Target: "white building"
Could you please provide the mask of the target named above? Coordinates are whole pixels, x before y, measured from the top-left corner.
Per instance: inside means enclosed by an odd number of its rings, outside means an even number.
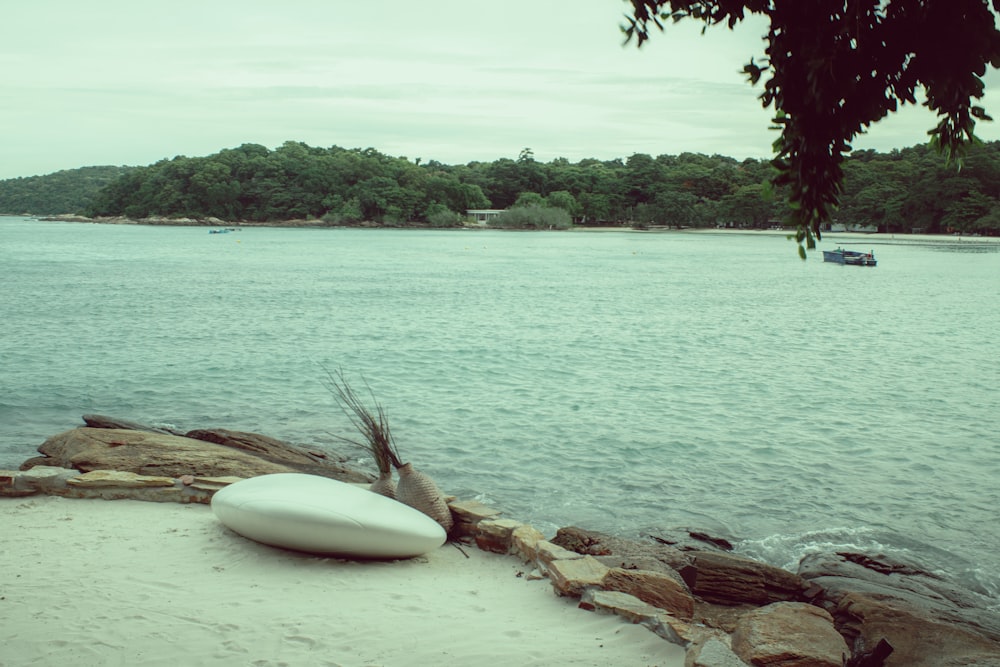
[[[478,224],[484,226],[504,212],[504,210],[492,209],[470,209],[466,211],[467,216],[474,219]]]

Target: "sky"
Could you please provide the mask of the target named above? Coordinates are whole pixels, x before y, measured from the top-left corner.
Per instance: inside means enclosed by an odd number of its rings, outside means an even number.
[[[740,159],[769,157],[776,133],[768,128],[772,112],[761,108],[758,88],[749,85],[740,71],[748,60],[763,55],[765,23],[748,19],[733,32],[719,26],[702,35],[699,23],[672,24],[640,49],[624,44],[620,28],[630,4],[619,0],[419,0],[384,0],[378,3],[338,0],[95,0],[36,0],[6,4],[0,16],[0,180],[92,165],[144,165],[179,155],[204,156],[248,142],[274,148],[289,140],[322,147],[373,148],[385,154],[454,164],[514,157],[528,147],[539,161],[626,158],[633,154],[715,153]],[[911,107],[882,121],[853,145],[885,152],[925,142],[935,116],[922,107]],[[1000,139],[1000,123],[980,123],[977,134],[987,140]],[[1000,94],[987,92],[986,107],[1000,117]],[[987,90],[1000,87],[996,70],[987,74]]]

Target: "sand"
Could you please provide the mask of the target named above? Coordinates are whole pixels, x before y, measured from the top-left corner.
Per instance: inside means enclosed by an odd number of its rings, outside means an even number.
[[[521,561],[464,546],[469,558],[449,544],[422,558],[390,562],[364,562],[312,556],[259,545],[223,528],[207,506],[120,500],[85,500],[37,496],[0,499],[0,666],[31,665],[170,665],[341,666],[488,665],[492,667],[539,665],[639,666],[682,667],[683,649],[617,617],[577,609],[575,600],[557,597],[547,579],[531,581]]]

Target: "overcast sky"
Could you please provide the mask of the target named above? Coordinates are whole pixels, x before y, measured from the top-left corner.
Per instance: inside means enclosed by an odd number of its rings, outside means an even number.
[[[751,56],[762,56],[764,23],[748,21],[733,33],[719,27],[702,36],[697,24],[672,26],[641,49],[623,45],[619,26],[629,5],[619,0],[506,0],[488,3],[464,0],[386,0],[376,3],[335,0],[100,0],[88,3],[65,0],[34,0],[4,5],[0,43],[0,178],[35,175],[92,164],[143,165],[178,155],[203,156],[247,142],[274,148],[289,139],[317,146],[372,147],[384,153],[452,164],[517,157],[522,148],[531,147],[537,160],[627,157],[634,153],[675,154],[687,151],[736,157],[768,157],[776,133],[767,129],[769,117],[739,71]],[[919,106],[882,122],[854,146],[885,151],[924,142],[935,117]],[[982,123],[978,135],[989,140],[1000,138],[998,123]],[[1000,119],[1000,95],[994,93],[985,104]]]

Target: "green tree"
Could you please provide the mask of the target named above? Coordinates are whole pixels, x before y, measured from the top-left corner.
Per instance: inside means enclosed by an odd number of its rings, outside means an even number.
[[[4,180],[0,181],[0,213],[47,215],[53,214],[83,213],[93,206],[100,193],[109,185],[135,169],[131,167],[97,166],[60,171],[46,175]]]
[[[529,205],[510,208],[489,223],[492,226],[511,229],[566,229],[572,226],[572,221],[568,213],[560,208],[551,208],[535,205]]]
[[[663,180],[662,165],[655,160],[650,155],[637,153],[627,158],[625,176],[627,189],[625,193],[627,203],[632,206],[651,202]]]
[[[548,207],[555,208],[560,208],[564,210],[574,219],[579,213],[579,206],[575,197],[569,191],[563,190],[552,192],[545,198],[545,203]]]
[[[942,226],[949,231],[957,231],[965,233],[980,232],[980,222],[987,218],[996,206],[996,201],[974,189],[970,189],[964,196],[953,201],[945,210],[941,222]]]
[[[798,225],[799,254],[804,258],[819,236],[820,225],[828,221],[839,200],[843,183],[842,164],[855,136],[903,104],[915,104],[922,88],[925,106],[940,117],[931,134],[931,143],[949,158],[960,155],[967,144],[974,141],[975,120],[989,120],[983,107],[974,102],[984,95],[983,78],[989,65],[1000,66],[1000,34],[987,0],[630,0],[633,10],[623,31],[640,46],[649,38],[652,27],[663,30],[665,22],[693,19],[707,27],[725,23],[731,29],[749,13],[762,15],[770,22],[764,60],[748,62],[743,70],[752,84],[766,77],[760,100],[765,108],[773,108],[780,136],[774,143],[776,184],[787,185],[792,222]]]
[[[513,206],[516,207],[521,207],[536,206],[540,207],[545,205],[545,198],[540,194],[536,192],[520,192]]]
[[[439,203],[430,204],[425,214],[426,219],[431,226],[436,227],[452,227],[461,226],[462,216],[444,205]]]
[[[599,194],[587,192],[581,193],[579,201],[580,213],[585,223],[590,224],[595,224],[612,220],[612,205],[609,196],[605,194]]]
[[[690,226],[694,219],[698,198],[689,192],[674,190],[662,190],[655,195],[653,206],[656,211],[655,216],[659,224],[665,224],[680,228]]]
[[[750,226],[756,228],[764,228],[775,215],[774,199],[769,187],[762,184],[753,184],[739,187],[734,193],[727,195],[720,200],[720,208],[725,218],[742,226]]]

